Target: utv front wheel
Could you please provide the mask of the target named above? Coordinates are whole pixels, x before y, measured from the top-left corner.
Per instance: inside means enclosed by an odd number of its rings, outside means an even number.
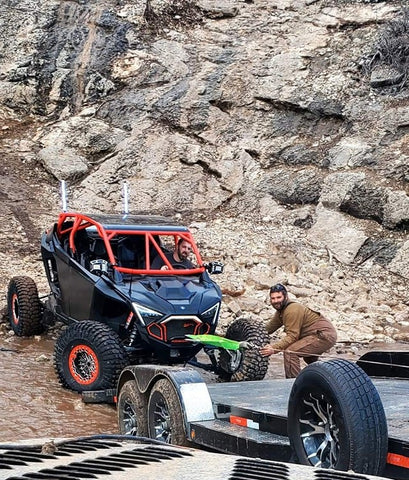
[[[11,279],[9,283],[8,292],[8,315],[10,325],[14,332],[18,336],[31,336],[39,334],[44,331],[44,327],[41,321],[41,303],[39,299],[37,287],[33,279],[26,276],[18,276]]]
[[[70,325],[64,330],[56,342],[54,353],[54,364],[57,375],[63,387],[79,392],[115,388],[120,372],[128,363],[128,355],[121,344],[119,336],[107,325],[93,321],[82,321]]]
[[[258,321],[244,318],[239,318],[232,323],[227,329],[225,337],[229,339],[241,342],[248,342],[249,348],[234,351],[228,350],[221,350],[218,363],[218,372],[220,380],[225,381],[241,381],[260,380],[264,378],[267,372],[269,362],[267,357],[263,357],[260,353],[260,348],[270,342],[269,336],[265,328],[264,324]]]

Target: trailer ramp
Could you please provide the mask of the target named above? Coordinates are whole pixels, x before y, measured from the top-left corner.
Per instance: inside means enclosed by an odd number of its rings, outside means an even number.
[[[311,467],[259,459],[245,458],[240,456],[219,454],[192,448],[152,444],[142,444],[122,436],[97,436],[93,437],[52,442],[45,439],[35,445],[27,442],[13,445],[0,444],[0,480],[77,480],[90,478],[97,480],[127,480],[131,478],[147,480],[156,480],[163,478],[174,480],[248,480],[254,479],[275,480],[371,480],[383,478],[330,470],[315,469]],[[144,439],[148,442],[153,440]]]

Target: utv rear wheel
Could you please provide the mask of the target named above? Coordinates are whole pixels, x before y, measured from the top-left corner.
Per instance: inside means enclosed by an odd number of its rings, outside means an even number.
[[[18,276],[11,279],[9,283],[8,292],[8,314],[10,325],[14,332],[18,336],[31,336],[39,334],[44,331],[44,327],[41,321],[42,317],[41,310],[41,303],[39,299],[37,287],[33,279],[26,276]]]
[[[54,353],[54,364],[56,372],[63,387],[79,392],[93,390],[101,390],[115,388],[120,372],[128,363],[128,356],[121,343],[119,336],[107,325],[93,321],[82,321],[70,325],[62,332],[56,342]]]
[[[384,410],[378,392],[370,379],[362,369],[353,363],[341,359],[324,362],[317,362],[304,368],[295,380],[290,394],[288,408],[288,434],[292,448],[301,464],[344,471],[352,470],[356,472],[371,475],[382,475],[386,462],[388,441],[387,426]]]
[[[218,366],[218,372],[220,380],[225,381],[241,381],[260,380],[264,378],[267,372],[268,366],[268,357],[263,357],[260,353],[259,348],[269,343],[270,339],[263,323],[258,321],[244,318],[236,319],[228,328],[225,337],[229,339],[241,342],[245,341],[250,344],[249,348],[235,351],[225,350],[220,351]]]
[[[128,380],[122,387],[119,392],[117,407],[118,425],[120,434],[148,437],[148,423],[146,414],[147,410],[147,404],[146,397],[139,392],[135,380]]]

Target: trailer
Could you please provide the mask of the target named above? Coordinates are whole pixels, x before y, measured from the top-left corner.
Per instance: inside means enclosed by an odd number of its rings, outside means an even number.
[[[359,479],[374,475],[398,480],[409,479],[409,413],[408,409],[409,387],[409,352],[371,352],[355,363],[340,359],[314,363],[306,367],[296,379],[281,379],[207,384],[201,374],[193,368],[150,365],[128,366],[120,376],[116,397],[119,430],[121,434],[149,437],[170,444],[183,445],[221,453],[315,467],[320,470],[327,469],[359,473]]]

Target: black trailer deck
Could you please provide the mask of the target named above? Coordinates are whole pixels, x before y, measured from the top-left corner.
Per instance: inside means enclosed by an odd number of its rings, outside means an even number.
[[[208,388],[213,402],[220,408],[228,397],[231,414],[239,416],[244,413],[251,412],[257,412],[264,416],[273,415],[277,421],[285,423],[285,431],[281,432],[285,435],[287,431],[286,425],[287,421],[287,406],[289,396],[294,379],[278,379],[274,380],[253,381],[239,383],[209,384]],[[374,384],[378,391],[387,417],[389,437],[395,439],[403,440],[409,443],[409,380],[392,379],[372,379]]]
[[[287,435],[287,410],[288,400],[294,380],[290,379],[271,380],[212,384],[207,385],[217,419],[210,421],[192,423],[196,443],[222,451],[235,451],[240,454],[251,456],[254,451],[258,457],[274,460],[278,457],[285,461],[292,461],[292,453]],[[388,433],[388,456],[386,474],[389,478],[409,478],[409,379],[371,379],[379,393],[387,417]]]

